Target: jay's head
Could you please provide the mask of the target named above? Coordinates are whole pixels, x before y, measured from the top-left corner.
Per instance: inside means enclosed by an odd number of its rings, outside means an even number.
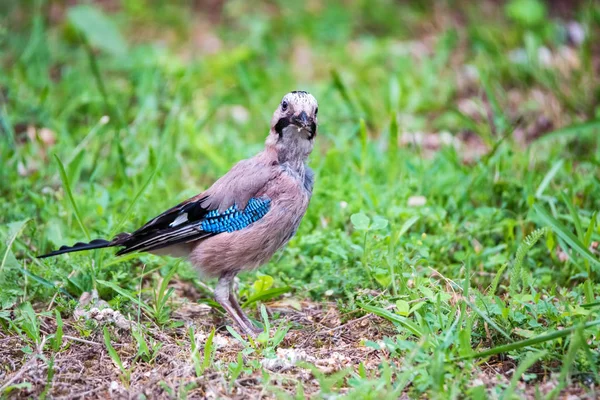
[[[276,134],[282,137],[288,135],[294,135],[299,136],[307,140],[312,140],[316,136],[317,130],[317,123],[318,105],[316,100],[310,93],[303,91],[293,91],[284,96],[274,113],[272,121],[272,128]]]
[[[318,105],[315,97],[305,91],[294,91],[285,95],[279,104],[274,113],[271,123],[271,132],[267,143],[274,146],[281,152],[291,151],[296,150],[300,153],[308,155],[312,150],[313,145],[317,132],[317,124]]]

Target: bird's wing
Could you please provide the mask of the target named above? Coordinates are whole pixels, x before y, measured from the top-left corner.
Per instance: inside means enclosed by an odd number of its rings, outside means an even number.
[[[206,238],[221,233],[242,229],[261,218],[267,213],[270,207],[271,200],[261,193],[267,182],[275,177],[278,171],[275,167],[250,159],[239,162],[228,173],[218,180],[206,191],[181,203],[152,219],[135,232],[120,239],[120,245],[125,246],[116,255],[139,251],[151,251],[177,244],[190,242]]]
[[[280,167],[269,162],[259,155],[253,158],[241,161],[232,168],[228,173],[218,180],[204,193],[207,197],[205,203],[209,209],[217,209],[222,212],[234,205],[243,209],[251,198],[262,190],[269,181],[276,178],[281,171]]]

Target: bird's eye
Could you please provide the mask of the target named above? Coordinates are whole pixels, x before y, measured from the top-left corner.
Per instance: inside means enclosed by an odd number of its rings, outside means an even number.
[[[315,110],[315,116],[317,116],[318,112],[318,106]]]
[[[281,106],[281,107],[283,111],[287,110],[288,106],[288,105],[287,101],[282,101]]]

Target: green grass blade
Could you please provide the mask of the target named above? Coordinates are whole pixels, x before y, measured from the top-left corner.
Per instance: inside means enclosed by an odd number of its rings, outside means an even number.
[[[110,335],[105,325],[103,328],[103,334],[106,348],[111,358],[119,368],[122,372],[124,369],[124,367],[120,358],[120,357],[112,345],[110,339]]]
[[[557,220],[552,216],[543,208],[537,204],[534,204],[534,209],[543,223],[551,227],[554,232],[566,242],[569,246],[583,257],[592,263],[595,267],[600,267],[600,261],[596,259],[590,251],[582,244],[580,240]]]
[[[17,225],[12,225],[15,227],[14,230],[15,231],[8,241],[6,250],[5,251],[2,261],[0,265],[0,271],[2,271],[5,265],[8,258],[8,256],[11,252],[11,249],[14,242],[25,226],[29,220],[30,219],[27,219],[22,221],[15,223]]]
[[[569,346],[566,353],[563,357],[563,363],[558,380],[559,380],[559,387],[563,387],[567,385],[569,378],[569,374],[575,363],[577,358],[577,354],[580,349],[584,344],[584,340],[580,340],[583,338],[581,325],[577,326],[569,344]]]
[[[396,114],[395,111],[392,115],[389,127],[388,149],[389,158],[389,162],[393,163],[392,167],[396,167],[397,158],[398,150],[398,134],[399,128]],[[390,174],[390,176],[395,176],[394,174]]]
[[[556,174],[557,174],[564,163],[564,159],[561,159],[554,163],[552,167],[546,174],[537,189],[535,195],[536,198],[540,198]]]
[[[481,310],[478,308],[472,303],[466,300],[465,299],[465,303],[482,318],[491,326],[498,332],[507,339],[507,340],[512,341],[512,339],[508,333],[507,333],[501,328],[487,315]]]
[[[533,141],[540,142],[545,141],[562,137],[566,137],[574,135],[582,135],[590,134],[596,131],[600,130],[600,119],[593,120],[581,123],[570,125],[566,127],[558,129],[547,134],[541,136]]]
[[[201,365],[199,359],[199,355],[197,343],[195,338],[194,327],[190,326],[188,330],[188,334],[190,341],[191,349],[191,353],[190,357],[194,366],[196,375],[198,377],[202,375],[202,370]]]
[[[579,328],[578,326],[573,326],[563,330],[555,331],[533,338],[527,339],[496,347],[490,349],[465,356],[456,358],[453,360],[462,360],[476,358],[482,358],[498,354],[505,353],[546,342],[552,340],[568,336]],[[596,326],[600,325],[600,319],[584,324],[583,329],[587,329]]]
[[[37,345],[41,344],[40,327],[40,320],[34,310],[30,302],[29,301],[22,303],[18,307],[21,316],[23,320],[21,327],[25,332],[30,339]]]
[[[542,351],[531,354],[520,363],[518,367],[513,374],[508,388],[504,392],[500,398],[502,400],[507,400],[511,399],[514,392],[521,377],[530,367],[547,354],[547,351]]]
[[[128,219],[135,205],[141,196],[146,190],[152,181],[156,174],[158,168],[153,171],[137,193],[127,209],[114,229],[111,234],[111,237],[118,233],[121,228]]]
[[[573,220],[574,225],[576,230],[577,236],[580,240],[584,240],[584,234],[579,215],[574,205],[569,197],[565,193],[561,193],[561,197],[563,201],[566,205]]]
[[[108,331],[106,326],[103,326],[103,332],[104,340],[107,351],[109,355],[113,361],[118,367],[121,372],[121,376],[120,377],[123,384],[127,387],[129,386],[130,372],[124,365],[120,357],[112,345],[110,339],[110,335]]]
[[[202,365],[202,372],[206,371],[210,366],[212,362],[214,350],[213,341],[215,334],[215,329],[214,326],[206,340],[204,348],[203,360]]]
[[[237,340],[245,347],[247,347],[251,344],[250,343],[243,339],[239,333],[235,331],[232,327],[228,326],[226,326],[227,331]]]
[[[87,239],[91,240],[90,234],[83,223],[81,216],[76,203],[74,199],[69,181],[64,166],[56,154],[54,156],[59,168],[59,171],[62,182],[74,212],[77,220],[79,224]]]
[[[99,8],[91,5],[83,4],[69,7],[67,13],[67,19],[73,27],[82,33],[90,43],[105,51],[117,56],[125,55],[128,49],[126,40],[122,35],[114,21]]]
[[[600,301],[595,302],[583,304],[582,303],[581,307],[586,308],[593,308],[599,306],[600,306]]]
[[[487,73],[480,69],[480,77],[482,85],[488,101],[489,101],[490,110],[492,115],[488,115],[491,133],[495,136],[503,136],[508,126],[507,119],[502,110],[496,97]],[[491,151],[495,154],[495,149]]]
[[[63,333],[63,322],[60,313],[57,309],[55,309],[56,325],[57,325],[56,332],[52,341],[52,346],[54,351],[57,352],[59,351],[62,345]]]
[[[396,241],[399,238],[411,228],[420,218],[420,216],[413,216],[404,222],[397,234],[396,239],[395,237]]]
[[[129,253],[122,256],[116,257],[111,259],[105,263],[103,264],[104,268],[108,268],[108,267],[126,262],[140,257],[139,253],[132,252],[134,253]],[[157,267],[151,271],[154,271],[159,269],[163,267],[161,266]],[[143,274],[146,275],[146,273]]]
[[[154,310],[156,315],[160,315],[165,308],[169,298],[173,292],[173,288],[168,288],[169,283],[177,271],[179,263],[179,260],[167,273],[162,280],[160,285],[155,294],[155,299]]]
[[[590,245],[592,241],[592,236],[594,232],[596,226],[597,220],[597,210],[596,212],[595,210],[590,219],[590,223],[584,237],[584,244],[587,249]]]
[[[15,268],[25,275],[26,275],[33,280],[43,286],[47,288],[56,290],[72,299],[74,297],[64,289],[59,287],[45,279],[35,274],[30,271],[25,269],[18,265],[15,265]]]
[[[365,120],[361,118],[360,120],[359,133],[360,140],[361,146],[360,172],[364,176],[366,172],[366,169],[368,157],[368,145],[369,139]]]
[[[494,296],[498,286],[503,274],[509,265],[506,263],[502,265],[502,266],[496,273],[496,274],[487,292],[488,297],[489,296]]]
[[[152,315],[153,311],[151,307],[144,303],[140,300],[124,289],[115,284],[115,283],[102,280],[96,280],[97,283],[110,288],[121,295],[133,302],[140,307],[144,309],[144,311],[151,315]]]
[[[406,318],[391,312],[383,308],[360,303],[356,304],[366,311],[372,313],[388,320],[399,324],[403,326],[412,333],[419,338],[423,336],[423,334],[415,323]]]
[[[338,71],[334,69],[331,72],[332,77],[334,86],[339,93],[346,104],[352,115],[353,114],[357,114],[357,109],[352,100],[347,86],[343,81]]]
[[[276,288],[272,288],[251,296],[242,304],[243,309],[244,308],[258,301],[265,301],[279,296],[292,290],[287,285],[286,287]]]

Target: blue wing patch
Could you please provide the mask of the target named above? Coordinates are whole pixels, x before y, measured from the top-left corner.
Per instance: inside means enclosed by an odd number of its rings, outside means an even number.
[[[235,204],[220,214],[218,210],[213,210],[208,212],[201,223],[201,229],[206,232],[215,233],[231,232],[242,229],[262,218],[270,209],[271,200],[267,198],[251,198],[243,211],[239,211]]]

